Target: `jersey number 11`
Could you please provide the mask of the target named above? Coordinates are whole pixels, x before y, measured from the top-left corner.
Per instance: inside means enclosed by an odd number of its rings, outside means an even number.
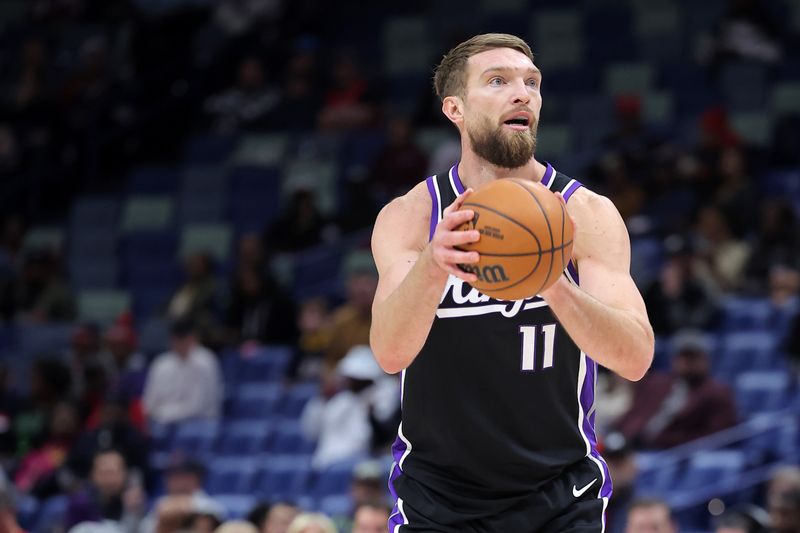
[[[544,338],[544,352],[542,364],[542,369],[546,369],[553,366],[553,358],[556,329],[557,324],[547,324],[543,325],[527,325],[518,327],[522,337],[522,352],[521,371],[535,371],[536,354],[540,327]]]

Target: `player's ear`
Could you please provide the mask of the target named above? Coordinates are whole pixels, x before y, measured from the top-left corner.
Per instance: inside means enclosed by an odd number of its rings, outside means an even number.
[[[443,99],[442,106],[442,112],[449,120],[455,124],[460,124],[463,120],[463,102],[461,98],[457,96],[448,96]]]

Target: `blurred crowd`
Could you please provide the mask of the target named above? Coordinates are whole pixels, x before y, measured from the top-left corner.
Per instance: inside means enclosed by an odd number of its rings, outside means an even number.
[[[297,190],[273,224],[239,238],[233,269],[223,278],[209,254],[193,254],[184,261],[184,279],[159,314],[170,323],[169,345],[162,354],[141,351],[137,317],[125,312],[108,327],[79,323],[64,351],[37,359],[28,376],[14,375],[8,364],[0,366],[0,528],[14,532],[14,496],[31,495],[42,501],[59,494],[70,495],[62,531],[225,532],[303,533],[338,531],[376,532],[385,530],[389,510],[382,465],[367,461],[354,470],[349,513],[339,517],[305,513],[293,502],[263,502],[243,521],[226,521],[226,508],[203,491],[204,466],[193,457],[175,454],[164,468],[153,468],[148,455],[151,427],[200,418],[220,419],[226,407],[221,358],[232,345],[245,355],[263,346],[290,345],[294,354],[284,382],[316,381],[321,387],[300,416],[305,434],[318,443],[311,462],[316,470],[347,458],[388,453],[399,419],[398,381],[378,368],[368,348],[371,305],[378,278],[368,250],[356,250],[345,259],[342,295],[296,300],[274,272],[275,256],[300,252],[370,226],[380,206],[430,173],[442,171],[458,158],[458,145],[450,141],[428,154],[414,139],[422,126],[445,125],[427,88],[422,90],[415,109],[394,110],[379,71],[362,60],[365,50],[344,44],[327,21],[338,20],[334,3],[318,1],[222,0],[211,3],[174,1],[163,13],[143,0],[37,0],[26,3],[18,21],[1,28],[0,90],[0,315],[5,323],[74,322],[77,305],[57,250],[23,247],[27,227],[63,219],[71,200],[81,194],[116,190],[134,163],[174,159],[189,134],[202,131],[224,135],[276,131],[352,132],[381,130],[387,142],[367,166],[348,178],[347,208],[323,216],[311,190]],[[644,119],[641,99],[625,95],[615,99],[616,129],[594,148],[579,178],[612,199],[628,225],[634,246],[655,242],[660,261],[632,265],[657,336],[672,338],[670,362],[633,385],[607,372],[598,377],[597,433],[608,436],[606,453],[616,482],[608,530],[649,531],[677,531],[664,502],[635,499],[633,451],[670,448],[735,425],[740,419],[730,386],[712,376],[709,343],[703,333],[719,327],[722,299],[729,295],[763,296],[786,323],[779,343],[800,370],[800,226],[796,204],[762,187],[764,170],[796,170],[800,165],[800,116],[780,117],[769,148],[750,147],[734,130],[724,107],[711,105],[698,114],[691,143],[678,132],[650,126]],[[706,54],[709,83],[723,62],[743,57],[773,65],[788,46],[756,2],[732,2]],[[775,474],[764,496],[775,532],[799,531],[800,475],[790,467]],[[733,509],[720,517],[717,533],[763,531],[768,521],[755,509]],[[746,29],[753,39],[732,39]]]

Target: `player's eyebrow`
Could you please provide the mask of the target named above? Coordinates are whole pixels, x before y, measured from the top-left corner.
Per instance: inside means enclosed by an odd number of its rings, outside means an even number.
[[[504,66],[493,66],[486,69],[482,72],[481,77],[482,77],[491,72],[517,71],[522,70],[530,73],[536,75],[541,75],[541,71],[535,66],[527,68],[523,68]]]

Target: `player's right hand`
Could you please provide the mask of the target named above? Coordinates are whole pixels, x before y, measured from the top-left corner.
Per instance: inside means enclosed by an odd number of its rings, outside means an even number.
[[[461,209],[464,202],[473,191],[470,187],[460,195],[444,210],[442,221],[438,224],[429,246],[436,265],[446,272],[455,276],[469,283],[477,282],[477,275],[465,272],[458,267],[459,264],[473,264],[479,262],[479,253],[472,251],[463,251],[456,248],[458,246],[476,242],[481,238],[478,230],[457,230],[460,226],[474,217],[474,211],[470,209]]]

